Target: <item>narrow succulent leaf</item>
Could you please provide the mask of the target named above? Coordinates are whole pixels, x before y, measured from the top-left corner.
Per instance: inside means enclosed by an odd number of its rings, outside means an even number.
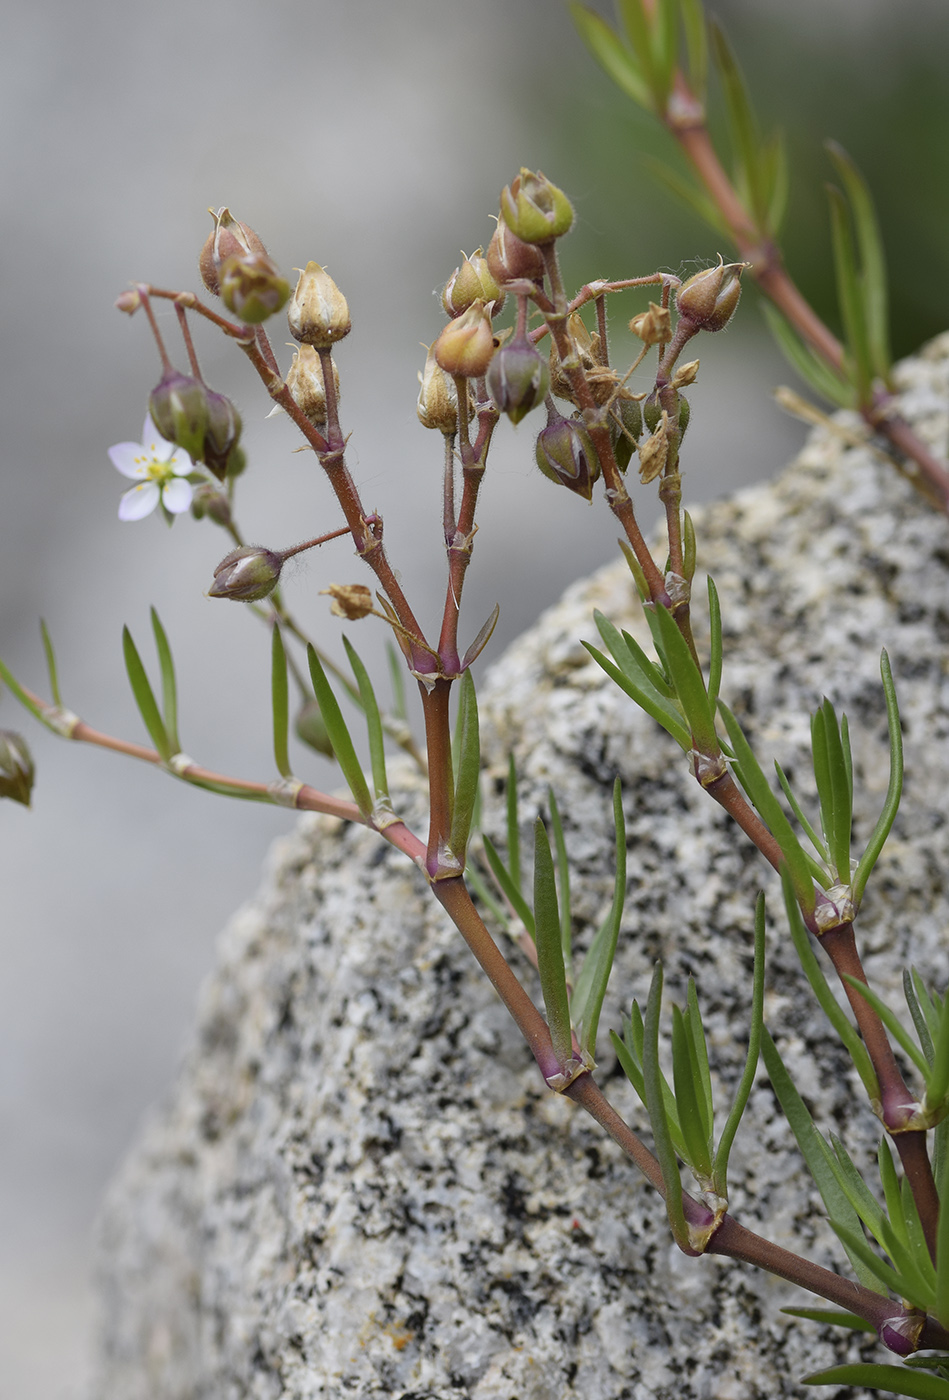
[[[761,301],[761,310],[778,345],[791,367],[823,398],[839,407],[852,407],[854,403],[854,390],[850,382],[835,372],[802,340],[779,311],[768,303]]]
[[[699,1106],[702,1113],[706,1139],[711,1141],[714,1121],[713,1097],[706,1036],[699,1005],[695,980],[690,975],[687,986],[687,1010],[685,1021],[690,1034],[692,1059],[701,1093],[699,1097]]]
[[[908,1179],[904,1176],[901,1182],[902,1213],[911,1257],[914,1265],[924,1285],[929,1289],[930,1300],[926,1307],[931,1308],[936,1284],[936,1269],[929,1252],[917,1205]]]
[[[614,961],[626,895],[626,833],[620,780],[616,778],[613,791],[613,809],[615,833],[615,868],[613,897],[609,913],[590,946],[581,968],[572,1005],[575,1023],[580,1026],[580,1046],[595,1060],[598,1025]]]
[[[783,871],[782,876],[783,893],[792,939],[803,970],[818,1002],[850,1056],[859,1075],[869,1098],[874,1100],[879,1098],[879,1084],[867,1050],[855,1027],[831,990],[820,964],[815,956],[808,931],[804,923],[788,871]]]
[[[572,1041],[566,977],[561,936],[560,917],[553,861],[548,836],[543,822],[539,817],[535,823],[534,868],[533,885],[534,897],[535,941],[541,985],[554,1052],[562,1068],[572,1057]]]
[[[925,1372],[891,1365],[872,1363],[855,1363],[830,1368],[804,1377],[802,1383],[808,1385],[837,1385],[866,1388],[909,1397],[909,1400],[949,1400],[949,1382]]]
[[[58,673],[54,650],[45,620],[41,619],[40,626],[43,645],[46,659],[53,704],[58,708],[62,708],[62,702],[58,678]]]
[[[937,1125],[933,1133],[932,1168],[937,1183],[943,1179],[943,1173],[949,1161],[949,1117],[945,1117]],[[939,1196],[941,1201],[949,1200],[949,1194],[943,1193]],[[949,1181],[947,1181],[947,1191],[949,1191]],[[946,1311],[949,1312],[949,1304]]]
[[[631,1005],[630,1015],[624,1024],[624,1035],[630,1054],[634,1056],[641,1076],[643,1060],[645,1036],[645,1026],[639,1003],[634,999]],[[661,1087],[666,1114],[675,1147],[679,1155],[684,1157],[684,1145],[679,1127],[677,1110],[674,1093],[664,1074],[660,1072]],[[645,1104],[644,1088],[640,1096]]]
[[[504,865],[489,837],[484,835],[483,839],[486,858],[502,892],[509,901],[515,912],[532,938],[534,937],[534,920],[532,911],[524,897],[519,884],[515,884],[508,870]]]
[[[0,676],[14,697],[40,722],[53,729],[42,707],[29,697],[6,665],[0,660]]]
[[[941,1206],[936,1230],[936,1277],[934,1291],[934,1311],[937,1319],[943,1327],[949,1327],[949,1155],[943,1151],[938,1162],[934,1161],[934,1172]]]
[[[480,768],[480,743],[478,706],[474,683],[470,671],[465,671],[460,682],[456,733],[458,737],[455,792],[450,835],[450,846],[455,855],[464,863],[479,790]]]
[[[932,1066],[928,1076],[926,1095],[927,1104],[932,1107],[941,1106],[949,1091],[949,997],[945,997],[942,1004],[939,1024],[934,1044]]]
[[[911,1036],[899,1017],[890,1009],[879,995],[859,979],[849,974],[845,974],[846,980],[877,1013],[886,1028],[917,1067],[926,1082],[930,1076],[930,1070],[926,1058]]]
[[[938,1035],[941,1014],[942,1000],[936,994],[931,994],[923,982],[918,970],[914,966],[911,970],[911,977],[918,1004],[921,1010],[931,1037]]]
[[[880,1258],[866,1241],[862,1234],[842,1226],[832,1219],[831,1225],[857,1269],[857,1260],[887,1289],[923,1311],[927,1310],[927,1290],[919,1288],[917,1280],[901,1270],[895,1269]]]
[[[775,759],[774,766],[778,780],[787,801],[795,816],[814,848],[823,863],[829,866],[830,860],[829,853],[824,843],[813,827],[797,800],[791,788],[790,783],[780,764]]]
[[[902,792],[903,768],[902,734],[898,703],[887,652],[883,650],[881,654],[881,675],[886,704],[889,742],[889,760],[890,766],[888,786],[883,808],[854,874],[852,882],[855,903],[859,906],[870,874],[884,846],[899,807]]]
[[[146,728],[156,749],[163,761],[167,762],[175,752],[168,736],[148,678],[128,627],[123,627],[123,650],[127,673],[135,700]]]
[[[826,1325],[836,1325],[850,1330],[866,1332],[875,1335],[876,1330],[872,1323],[851,1313],[829,1308],[785,1307],[779,1310],[784,1314]]]
[[[828,141],[827,149],[843,182],[852,212],[860,258],[865,314],[873,372],[884,380],[889,381],[891,366],[886,260],[878,222],[868,186],[849,155],[836,142]]]
[[[697,559],[697,549],[694,523],[689,511],[682,511],[682,531],[683,575],[689,583],[693,581]]]
[[[175,672],[171,649],[166,633],[155,608],[150,609],[153,630],[159,662],[162,685],[162,713],[165,729],[174,753],[181,751],[177,725],[177,693]]]
[[[467,649],[460,665],[463,671],[467,670],[478,657],[487,645],[495,629],[500,613],[500,605],[496,605],[491,614]]]
[[[879,1142],[877,1157],[880,1177],[884,1192],[886,1215],[893,1224],[893,1229],[897,1232],[902,1243],[907,1243],[902,1218],[902,1203],[899,1180],[888,1141],[884,1135]]]
[[[225,782],[210,781],[194,777],[186,772],[177,775],[185,782],[194,787],[222,796],[234,799],[271,805],[278,805],[276,799],[270,794],[266,792],[250,792],[237,785],[231,785]]]
[[[642,1062],[647,1111],[649,1115],[657,1157],[662,1173],[667,1210],[674,1237],[680,1246],[688,1244],[688,1229],[684,1215],[680,1174],[665,1108],[659,1059],[659,1022],[661,1007],[663,976],[661,964],[657,963],[651,983],[646,1010]]]
[[[646,1104],[645,1088],[641,1063],[634,1055],[628,1043],[614,1031],[610,1030],[610,1037],[620,1064],[642,1103]],[[679,1127],[674,1096],[663,1075],[663,1095],[666,1111],[666,1117],[675,1152],[685,1160],[687,1154]]]
[[[601,636],[619,667],[632,682],[645,691],[655,690],[664,699],[673,699],[674,692],[660,668],[650,660],[644,651],[628,632],[620,632],[598,609],[594,614],[594,619]]]
[[[512,881],[520,893],[521,889],[521,865],[517,777],[514,757],[512,753],[509,758],[506,794],[506,826],[508,870]]]
[[[706,95],[708,64],[708,49],[705,17],[701,0],[678,0],[685,33],[689,84],[696,98],[704,104]]]
[[[509,916],[507,911],[495,897],[476,865],[469,861],[465,871],[465,879],[479,899],[487,908],[493,917],[505,930],[509,931]]]
[[[650,598],[650,592],[646,579],[633,550],[625,539],[619,538],[617,543],[627,563],[641,599],[645,604]]]
[[[719,707],[738,765],[738,773],[743,787],[777,842],[786,861],[797,900],[804,910],[809,913],[814,909],[815,895],[809,862],[792,829],[789,821],[772,791],[736,718],[723,702],[719,700]]]
[[[384,733],[379,706],[367,670],[349,640],[344,636],[343,641],[347,656],[357,684],[362,708],[366,718],[375,803],[389,806],[389,798],[385,754]],[[452,843],[452,850],[464,864],[464,849],[458,851]]]
[[[762,1030],[762,1051],[768,1075],[778,1100],[798,1143],[806,1164],[819,1190],[832,1225],[842,1224],[853,1236],[861,1235],[859,1217],[842,1189],[829,1159],[832,1154],[813,1123],[812,1118],[794,1084],[767,1029]],[[876,1270],[867,1264],[859,1252],[853,1252],[844,1241],[848,1255],[860,1281],[875,1292],[882,1292]]]
[[[719,24],[712,19],[709,26],[712,42],[712,53],[721,78],[729,121],[729,130],[738,172],[747,188],[751,213],[759,227],[765,231],[770,193],[762,181],[762,166],[759,153],[760,137],[744,79],[734,54]]]
[[[866,315],[847,203],[841,191],[836,186],[828,185],[827,191],[830,208],[833,251],[838,301],[845,332],[845,337],[852,361],[858,406],[870,405],[872,399],[872,363]]]
[[[549,803],[556,858],[559,900],[561,919],[561,938],[565,964],[569,971],[572,964],[572,926],[569,863],[561,818],[552,787],[549,791]]]
[[[678,0],[658,0],[653,19],[654,35],[653,49],[657,83],[656,95],[663,111],[667,105],[678,62],[679,27],[678,18]]]
[[[771,139],[763,143],[761,149],[761,157],[765,178],[765,187],[767,194],[766,224],[771,234],[777,234],[783,222],[787,207],[789,188],[788,162],[786,145],[782,133],[776,132]]]
[[[643,0],[617,0],[617,11],[630,46],[642,72],[650,93],[650,105],[655,108],[660,85],[654,57],[652,28]]]
[[[850,801],[852,810],[853,782],[853,762],[849,728],[849,722],[845,713],[840,716],[840,735],[843,759]]]
[[[852,824],[852,764],[848,762],[849,744],[845,744],[833,705],[825,698],[822,705],[828,774],[830,787],[829,817],[831,829],[829,833],[831,854],[839,882],[850,884],[850,848]]]
[[[690,1033],[680,1009],[672,1006],[672,1045],[673,1081],[680,1125],[686,1147],[686,1160],[698,1176],[708,1179],[711,1175],[712,1165],[704,1116],[700,1102],[702,1087],[697,1081]]]
[[[273,743],[276,768],[283,778],[288,778],[292,776],[288,750],[289,715],[289,703],[287,661],[280,627],[274,623],[272,630],[272,685]]]
[[[723,649],[721,608],[717,589],[712,578],[708,576],[707,581],[710,628],[710,651],[707,693],[711,711],[714,716],[719,696],[722,675]]]
[[[731,234],[728,225],[711,199],[706,195],[701,187],[666,163],[655,158],[646,156],[643,161],[653,178],[676,198],[698,216],[700,220],[724,238],[731,239]]]
[[[571,0],[570,7],[573,20],[580,36],[592,55],[615,84],[638,104],[648,109],[652,107],[649,88],[633,55],[612,28],[593,10],[587,6]]]
[[[386,653],[393,699],[392,712],[400,720],[407,722],[407,713],[405,693],[403,667],[399,660],[398,654],[390,639],[386,644]]]
[[[597,663],[625,693],[629,695],[641,709],[662,726],[687,753],[692,748],[691,737],[679,713],[672,704],[654,690],[649,692],[637,686],[612,662],[590,643],[583,641],[583,645]]]
[[[319,658],[310,644],[307,649],[308,663],[314,691],[336,759],[350,788],[353,797],[363,816],[367,819],[371,817],[373,802],[347,726]]]
[[[715,1152],[713,1167],[713,1178],[716,1192],[727,1200],[727,1173],[730,1151],[754,1083],[760,1052],[763,1017],[765,979],[765,896],[760,892],[756,901],[755,915],[753,988],[748,1047],[743,1072]]]
[[[833,1157],[829,1159],[832,1166],[836,1165],[838,1181],[861,1220],[874,1237],[880,1243],[886,1217],[883,1209],[868,1187],[841,1140],[833,1132],[830,1136],[833,1149]]]
[[[811,750],[812,764],[819,801],[821,829],[830,853],[833,846],[833,790],[827,741],[826,720],[823,709],[819,707],[811,717]]]
[[[902,979],[904,994],[922,1051],[925,1056],[930,1067],[932,1067],[934,1058],[934,1046],[928,1022],[919,1001],[911,972],[908,968],[903,970]]]
[[[666,662],[692,736],[693,746],[704,754],[713,755],[719,752],[713,712],[703,678],[686,641],[668,610],[658,606],[655,611],[662,635]]]

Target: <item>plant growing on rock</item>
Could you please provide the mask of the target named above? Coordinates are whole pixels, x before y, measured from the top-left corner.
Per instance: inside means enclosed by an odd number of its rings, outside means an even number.
[[[842,348],[816,320],[784,274],[773,236],[783,189],[778,148],[759,140],[733,59],[717,31],[713,42],[726,87],[740,174],[734,186],[725,177],[704,128],[705,23],[696,0],[628,0],[621,35],[584,7],[574,6],[579,28],[606,68],[680,139],[706,189],[700,207],[738,243],[738,260],[719,259],[684,281],[664,271],[590,282],[568,294],[557,249],[574,221],[569,198],[540,173],[522,169],[503,191],[491,241],[454,271],[442,295],[446,317],[420,374],[419,421],[442,436],[442,530],[448,570],[438,635],[424,632],[385,549],[382,518],[366,509],[348,466],[335,354],[352,329],[347,300],[321,264],[308,260],[293,294],[256,233],[222,208],[200,257],[202,279],[228,315],[194,293],[141,284],[118,298],[121,311],[147,318],[162,364],[141,443],[111,448],[114,466],[137,483],[121,498],[120,518],[133,522],[158,506],[169,522],[187,511],[224,529],[233,547],[215,567],[208,595],[244,603],[271,628],[274,780],[249,780],[204,768],[181,749],[173,650],[156,611],[152,616],[161,685],[154,687],[130,632],[123,639],[126,669],[152,748],[97,732],[63,705],[52,646],[44,628],[51,699],[41,700],[0,665],[4,682],[37,720],[65,737],[124,753],[219,794],[325,813],[368,827],[415,862],[522,1031],[549,1089],[573,1100],[606,1131],[658,1191],[680,1250],[735,1258],[793,1281],[834,1306],[801,1314],[876,1333],[885,1348],[913,1363],[905,1368],[858,1364],[808,1378],[949,1398],[949,1128],[949,999],[909,970],[905,986],[910,1029],[866,982],[858,935],[860,906],[902,797],[902,752],[896,690],[885,652],[880,663],[890,738],[890,778],[878,821],[862,849],[852,849],[853,771],[848,723],[826,699],[810,721],[816,808],[811,811],[778,766],[777,791],[727,702],[719,594],[708,580],[708,654],[692,634],[693,586],[700,546],[682,500],[688,388],[701,370],[694,351],[735,316],[745,275],[753,275],[783,311],[775,329],[797,364],[833,402],[847,402],[914,464],[911,474],[945,508],[949,475],[892,410],[882,258],[867,189],[845,155],[833,153],[845,190],[831,196],[837,270],[848,343]],[[843,1143],[818,1132],[764,1025],[764,897],[749,918],[755,950],[745,1066],[725,1112],[716,1117],[699,988],[692,981],[664,1036],[663,968],[611,1038],[621,1066],[646,1107],[652,1148],[623,1120],[595,1080],[598,1033],[628,889],[622,791],[614,787],[615,881],[611,908],[581,959],[573,950],[569,859],[555,793],[535,823],[532,861],[522,860],[516,774],[510,773],[506,851],[479,834],[479,719],[472,668],[491,638],[497,610],[473,637],[459,635],[460,610],[478,531],[478,504],[494,436],[504,415],[516,424],[533,413],[539,422],[534,454],[541,474],[589,502],[602,486],[652,636],[654,656],[601,615],[595,660],[628,697],[675,739],[694,778],[782,878],[786,921],[809,983],[851,1059],[882,1127],[878,1184],[865,1182]],[[276,407],[291,417],[335,493],[343,524],[283,549],[247,543],[235,506],[245,462],[238,409],[204,382],[191,331],[199,321],[237,344]],[[847,1279],[752,1232],[729,1212],[728,1163],[761,1055],[855,1275]],[[354,623],[371,615],[391,631],[393,700],[381,704],[365,665],[347,638],[348,674],[313,644],[286,601],[281,572],[289,557],[347,536],[374,580],[331,585],[331,613]],[[390,795],[386,752],[395,743],[428,775],[428,830],[411,830]],[[291,675],[299,696],[298,737],[337,762],[351,796],[320,792],[293,771],[289,748]],[[628,482],[634,458],[642,488],[655,485],[664,511],[666,543],[658,560],[644,538]],[[0,794],[28,802],[34,774],[24,741],[8,733],[0,746]],[[612,365],[607,334],[617,297],[645,293],[628,325],[643,347],[631,366]],[[173,364],[153,313],[156,300],[174,305],[189,369]],[[264,326],[285,307],[298,350],[284,373]],[[417,682],[425,746],[414,740],[404,700],[404,670]],[[365,765],[340,705],[341,693],[362,712],[369,762]],[[835,998],[823,966],[838,980],[852,1015]],[[687,70],[678,68],[680,24],[688,53]],[[916,1070],[908,1083],[893,1044]]]

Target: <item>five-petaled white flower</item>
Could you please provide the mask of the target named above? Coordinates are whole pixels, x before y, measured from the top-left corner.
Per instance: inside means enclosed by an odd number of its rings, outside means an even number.
[[[188,454],[160,436],[149,414],[145,420],[141,443],[123,442],[107,450],[112,463],[119,472],[138,483],[121,497],[118,512],[121,521],[141,520],[161,502],[163,509],[173,515],[188,511],[192,501],[193,486],[185,479],[194,467]]]

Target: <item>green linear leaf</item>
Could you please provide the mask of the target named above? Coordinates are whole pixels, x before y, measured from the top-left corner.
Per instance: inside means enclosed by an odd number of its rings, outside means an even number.
[[[760,1053],[765,983],[765,898],[763,893],[758,893],[755,911],[753,992],[749,1031],[748,1049],[741,1078],[715,1153],[713,1168],[714,1190],[727,1201],[727,1170],[730,1151],[753,1086]]]
[[[775,759],[774,766],[782,790],[795,816],[814,848],[822,862],[828,866],[830,865],[830,856],[824,844],[809,821],[793,793],[789,782],[779,762]]]
[[[508,868],[512,882],[519,893],[521,890],[521,870],[517,778],[514,757],[512,753],[509,757],[507,789],[506,787],[506,827]]]
[[[479,711],[474,682],[470,672],[465,670],[460,683],[456,731],[458,738],[458,752],[454,801],[449,846],[457,857],[464,865],[479,789],[481,759],[480,751]]]
[[[838,1181],[860,1218],[877,1241],[882,1244],[883,1225],[886,1219],[884,1210],[870,1190],[839,1137],[831,1132],[830,1136],[834,1155],[830,1162],[833,1167],[836,1163]]]
[[[822,705],[830,789],[829,813],[831,824],[830,841],[831,853],[839,881],[845,884],[850,883],[850,849],[852,822],[852,766],[849,762],[849,743],[845,744],[833,705],[825,698]]]
[[[291,778],[292,774],[288,750],[289,714],[289,700],[287,662],[280,626],[275,621],[272,627],[272,680],[273,744],[276,767],[283,778]]]
[[[632,54],[613,29],[593,10],[586,6],[571,0],[570,8],[575,27],[593,57],[617,86],[637,103],[648,110],[653,109],[649,88]]]
[[[827,185],[827,192],[830,208],[832,241],[838,301],[844,328],[846,342],[853,362],[854,382],[859,406],[869,406],[872,401],[872,363],[865,309],[847,203],[841,191],[835,186]]]
[[[615,956],[626,893],[626,832],[620,780],[616,778],[613,790],[613,810],[615,834],[615,868],[613,897],[609,913],[590,946],[578,976],[571,1008],[574,1019],[580,1030],[580,1045],[595,1061],[598,1024]]]
[[[610,1030],[610,1037],[621,1066],[643,1104],[646,1105],[645,1088],[641,1064],[641,1059],[637,1059],[627,1042],[614,1031]],[[667,1121],[676,1153],[685,1160],[686,1155],[685,1148],[679,1127],[674,1096],[663,1075],[662,1085]]]
[[[465,878],[477,896],[488,909],[493,918],[509,933],[509,915],[498,900],[496,900],[488,885],[475,864],[470,861],[465,870]]]
[[[837,1325],[851,1330],[862,1331],[875,1335],[876,1329],[870,1322],[853,1314],[830,1308],[785,1307],[780,1310],[783,1314],[828,1325]]]
[[[762,1051],[771,1084],[797,1141],[806,1164],[819,1190],[832,1225],[837,1229],[835,1222],[843,1222],[852,1234],[859,1235],[861,1230],[859,1218],[839,1183],[829,1159],[832,1155],[820,1135],[767,1029],[762,1030]],[[867,1264],[859,1252],[852,1251],[844,1240],[844,1246],[860,1281],[875,1292],[882,1292],[875,1269]]]
[[[833,1384],[865,1387],[905,1396],[913,1400],[949,1400],[949,1381],[918,1371],[903,1367],[872,1363],[857,1363],[830,1368],[804,1377],[802,1383],[809,1385],[824,1385]]]
[[[910,1255],[922,1281],[930,1291],[930,1301],[928,1306],[931,1311],[936,1281],[936,1270],[929,1252],[918,1209],[909,1181],[904,1174],[901,1183],[901,1193],[903,1216],[907,1233]]]
[[[903,777],[903,756],[901,726],[897,696],[886,649],[881,652],[881,677],[886,701],[890,765],[888,786],[883,808],[854,874],[852,883],[854,901],[859,908],[867,881],[888,837],[900,805]]]
[[[656,104],[660,89],[660,76],[656,70],[650,22],[642,0],[617,0],[617,10],[629,43],[641,70],[650,93],[650,106]]]
[[[699,1107],[702,1114],[706,1138],[711,1143],[714,1124],[714,1113],[712,1087],[707,1048],[707,1040],[699,1006],[695,979],[690,974],[687,985],[687,1010],[684,1019],[689,1031],[691,1042],[692,1061],[696,1074],[696,1081],[700,1088]]]
[[[361,704],[366,720],[375,803],[385,808],[391,808],[388,787],[385,753],[384,733],[379,706],[368,672],[348,638],[344,634],[343,644],[358,687]],[[452,849],[464,865],[464,850],[457,851],[453,844]]]
[[[708,684],[707,689],[710,707],[714,716],[719,695],[722,675],[723,650],[721,608],[717,589],[712,578],[707,576],[710,628],[710,651]]]
[[[645,652],[628,632],[621,632],[597,609],[594,613],[594,619],[601,636],[624,675],[640,688],[647,691],[655,691],[660,698],[672,700],[674,691],[657,665],[649,659]]]
[[[691,585],[693,580],[697,561],[697,552],[695,528],[692,518],[688,511],[682,511],[682,520],[683,575]]]
[[[926,1083],[931,1073],[925,1057],[899,1019],[879,995],[859,979],[849,974],[844,974],[846,980],[857,992],[877,1013],[891,1035],[895,1038],[909,1058],[915,1063]]]
[[[666,730],[687,753],[692,748],[691,737],[678,713],[671,704],[655,692],[649,693],[637,687],[601,652],[590,643],[583,640],[582,644],[594,659],[619,687]]]
[[[938,1029],[933,1050],[932,1068],[927,1085],[926,1094],[927,1104],[934,1107],[943,1103],[949,1090],[949,996],[943,1000]]]
[[[941,1207],[937,1224],[936,1245],[936,1277],[934,1291],[934,1311],[937,1319],[943,1327],[949,1326],[949,1153],[942,1151],[938,1163],[934,1163],[934,1170]]]
[[[41,634],[49,677],[51,694],[54,706],[62,709],[62,702],[58,678],[57,666],[53,646],[45,620],[41,619],[40,624]]]
[[[924,1311],[926,1307],[925,1295],[917,1289],[915,1281],[904,1273],[893,1268],[877,1256],[860,1232],[849,1230],[832,1220],[831,1225],[856,1267],[857,1259],[888,1290]]]
[[[173,752],[177,753],[181,751],[177,725],[177,692],[174,665],[170,645],[156,609],[152,607],[150,611],[153,630],[159,662],[162,684],[162,711],[164,724]]]
[[[933,1064],[934,1052],[933,1042],[928,1022],[920,1004],[914,984],[913,978],[910,969],[903,969],[902,979],[904,994],[922,1050],[931,1068]],[[911,971],[915,975],[916,969]]]
[[[673,1080],[680,1125],[686,1148],[686,1161],[701,1178],[710,1179],[712,1167],[708,1136],[705,1131],[705,1117],[700,1100],[704,1087],[697,1082],[696,1068],[690,1034],[680,1009],[673,1004],[672,1013],[672,1046]]]
[[[175,751],[172,746],[146,673],[127,625],[123,630],[123,653],[130,684],[143,721],[155,747],[163,761],[167,763]]]
[[[658,0],[654,13],[653,26],[654,36],[653,49],[657,83],[656,97],[662,111],[666,109],[678,62],[679,31],[678,18],[678,0]]]
[[[731,231],[716,206],[699,185],[664,162],[648,156],[643,159],[643,163],[655,180],[695,213],[701,221],[722,237],[731,241]]]
[[[780,312],[770,304],[762,300],[759,304],[777,344],[792,368],[823,398],[840,407],[848,408],[854,405],[855,397],[853,387],[848,380],[839,375],[800,338]]]
[[[707,86],[708,52],[705,17],[701,0],[680,0],[680,10],[683,21],[688,59],[688,75],[690,87],[698,100],[704,104]]]
[[[821,1008],[849,1054],[860,1077],[868,1096],[872,1100],[879,1099],[879,1085],[871,1060],[861,1037],[834,995],[813,950],[808,931],[804,923],[789,874],[782,871],[783,894],[792,938],[802,969]]]
[[[534,937],[534,921],[533,914],[518,885],[515,885],[489,837],[483,836],[485,853],[489,865],[503,893],[510,902],[516,913],[532,938]]]
[[[569,864],[561,818],[553,789],[549,788],[549,803],[554,840],[558,880],[559,899],[561,914],[561,937],[566,968],[570,969],[572,956],[572,924],[570,894],[570,877]]]
[[[764,173],[765,187],[768,192],[766,223],[772,235],[776,235],[780,229],[786,212],[789,189],[789,178],[786,145],[782,132],[775,132],[770,139],[762,144],[760,154]]]
[[[862,287],[873,371],[882,379],[889,382],[892,362],[889,345],[889,319],[886,260],[878,222],[869,189],[853,160],[837,142],[827,141],[826,148],[843,181],[852,212],[860,255]]]
[[[29,697],[6,665],[0,660],[0,676],[10,691],[23,707],[29,711],[38,721],[56,732],[55,727],[49,720],[43,708]]]
[[[367,819],[371,818],[373,802],[347,726],[319,658],[311,644],[307,646],[308,664],[316,698],[337,760],[360,812]]]
[[[686,641],[668,610],[657,606],[655,613],[661,631],[666,662],[690,731],[694,747],[706,755],[715,755],[720,751],[713,713],[702,675]]]
[[[562,1068],[567,1064],[573,1053],[569,1006],[554,867],[548,836],[542,819],[538,817],[535,824],[534,867],[534,899],[535,941],[541,985],[554,1052]]]
[[[395,647],[391,641],[386,641],[386,653],[393,698],[393,713],[395,717],[407,723],[408,719],[405,696],[403,667]]]
[[[759,154],[760,136],[745,82],[734,54],[720,25],[713,19],[709,25],[713,58],[719,71],[729,119],[729,129],[738,171],[748,191],[751,212],[759,228],[763,231],[768,210],[769,192],[763,185],[761,163]]]
[[[654,1138],[655,1147],[663,1178],[667,1210],[674,1237],[681,1248],[689,1243],[688,1229],[683,1209],[681,1179],[665,1108],[658,1050],[659,1026],[663,979],[662,965],[657,962],[650,987],[645,1020],[642,1062],[646,1105]]]

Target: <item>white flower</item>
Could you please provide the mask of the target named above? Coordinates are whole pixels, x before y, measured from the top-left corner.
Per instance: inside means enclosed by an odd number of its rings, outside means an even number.
[[[141,443],[124,442],[109,448],[108,454],[115,468],[122,474],[138,483],[121,497],[118,513],[120,520],[131,521],[142,519],[160,503],[164,510],[174,515],[187,511],[192,502],[193,486],[184,479],[194,468],[188,454],[160,436],[151,418],[148,414],[145,420]]]

